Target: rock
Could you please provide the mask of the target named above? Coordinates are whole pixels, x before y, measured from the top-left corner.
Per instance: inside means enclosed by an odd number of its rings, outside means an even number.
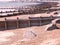
[[[60,29],[60,18],[59,18],[52,20],[52,22],[50,24],[46,25],[45,31],[46,30],[51,30],[56,29]]]
[[[46,26],[45,31],[48,30],[49,31],[54,29],[58,29],[59,28],[55,25],[51,23],[52,24],[47,25],[47,28]]]

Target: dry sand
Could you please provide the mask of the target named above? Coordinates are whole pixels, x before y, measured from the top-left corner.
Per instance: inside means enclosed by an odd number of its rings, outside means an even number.
[[[58,44],[60,45],[59,41],[60,42],[60,30],[59,29],[55,29],[50,31],[48,31],[44,29],[46,28],[46,25],[45,26],[39,26],[39,27],[38,26],[35,26],[35,27],[23,28],[23,29],[5,30],[5,31],[0,31],[2,36],[6,41],[2,41],[2,42],[0,42],[0,45],[57,45]],[[34,33],[37,34],[37,36],[33,38],[30,39],[27,38],[26,40],[23,36],[24,32],[26,32],[26,31],[33,31]],[[0,39],[2,39],[1,37]],[[5,35],[4,34],[5,34]],[[0,40],[1,41],[1,40]],[[22,41],[23,40],[23,41]]]

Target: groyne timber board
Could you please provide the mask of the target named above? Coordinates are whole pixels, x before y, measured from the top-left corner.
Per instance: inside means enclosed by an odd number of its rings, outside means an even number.
[[[40,20],[19,20],[17,23],[17,20],[13,20],[15,21],[8,21],[4,22],[6,21],[1,22],[0,20],[0,29],[11,29],[22,28],[34,26],[39,26],[47,24],[51,22],[51,20],[42,21]]]
[[[29,19],[21,19],[17,18],[16,20],[14,19],[6,19],[5,17],[5,21],[0,21],[0,29],[11,29],[22,28],[34,26],[40,26],[45,25],[51,23],[51,21],[57,18],[60,18],[60,17],[54,17],[50,16],[52,17],[32,17],[30,18],[29,16]]]

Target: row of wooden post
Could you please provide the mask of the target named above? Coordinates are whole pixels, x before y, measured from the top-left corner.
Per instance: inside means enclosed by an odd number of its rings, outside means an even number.
[[[17,16],[17,28],[19,28],[19,18]],[[7,19],[5,17],[5,29],[7,29]]]
[[[19,20],[18,16],[16,22],[17,20],[17,26],[15,27],[19,28],[20,22],[19,24],[20,18]],[[7,18],[5,18],[5,29],[9,28],[7,26]],[[31,25],[31,20],[29,18],[28,22],[29,20],[28,24],[29,22],[29,28]],[[42,23],[41,21],[42,19],[40,17],[39,22],[40,20],[39,24],[40,22],[40,27]],[[51,18],[52,20],[52,17]]]
[[[19,23],[20,25],[19,21],[20,21],[18,17],[17,18],[17,26],[15,27],[19,28]],[[7,29],[7,18],[5,18],[5,29]],[[31,22],[32,21],[28,20],[29,28],[31,26]],[[40,24],[41,26],[41,22],[40,20]]]

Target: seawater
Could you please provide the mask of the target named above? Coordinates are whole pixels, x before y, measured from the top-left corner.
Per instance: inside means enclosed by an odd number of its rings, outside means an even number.
[[[23,4],[22,2],[0,2],[0,13],[2,11],[2,12],[5,12],[5,11],[11,11],[12,9],[1,9],[1,8],[16,8],[16,7],[29,6],[29,5],[37,5],[37,4],[43,4],[40,2],[39,3],[36,3],[36,2],[34,3],[34,2],[31,2],[31,3],[30,2],[24,2]],[[14,10],[14,9],[13,10]]]
[[[1,8],[4,7],[16,7],[29,5],[34,5],[41,4],[41,2],[38,3],[34,2],[36,3],[32,3],[24,2],[25,3],[19,2],[0,2],[0,6]]]

